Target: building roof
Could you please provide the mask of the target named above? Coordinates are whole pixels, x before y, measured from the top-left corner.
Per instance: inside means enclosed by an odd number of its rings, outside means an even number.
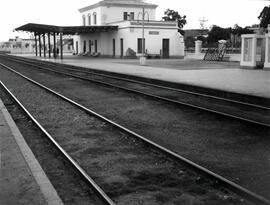
[[[104,0],[95,4],[79,9],[80,12],[88,11],[88,10],[96,8],[101,6],[105,6],[110,7],[110,6],[127,7],[133,7],[138,8],[136,7],[142,8],[140,7],[149,8],[154,8],[158,7],[158,5],[147,3],[142,0]]]
[[[59,26],[51,25],[39,24],[29,23],[14,29],[17,31],[35,32],[39,34],[48,33],[61,33],[61,32],[65,35],[69,35],[82,34],[100,32],[106,32],[112,30],[117,30],[118,28],[118,26]]]

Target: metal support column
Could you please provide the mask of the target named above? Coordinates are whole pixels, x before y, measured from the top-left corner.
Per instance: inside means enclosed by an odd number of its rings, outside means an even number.
[[[49,53],[49,58],[51,58],[51,50],[50,37],[50,33],[48,33],[48,50],[49,48],[48,52],[49,50],[48,55]]]
[[[57,48],[56,43],[56,33],[54,33],[53,36],[53,43],[54,41],[53,52],[54,58],[56,58],[56,49],[57,51],[56,46]]]
[[[44,53],[44,57],[46,57],[46,45],[45,36],[45,32],[43,35],[43,47]]]
[[[64,33],[60,32],[60,58],[63,59],[63,34]]]
[[[36,32],[34,33],[35,39],[35,50],[36,56],[38,56],[38,52],[37,41],[37,33]]]
[[[41,58],[41,38],[40,33],[38,34],[39,38],[39,55]]]

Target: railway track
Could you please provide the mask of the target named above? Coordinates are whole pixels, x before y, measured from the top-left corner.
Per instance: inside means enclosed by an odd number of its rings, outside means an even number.
[[[235,119],[253,124],[270,127],[270,107],[238,101],[203,94],[202,94],[159,85],[125,78],[112,76],[107,74],[102,74],[91,71],[73,68],[72,66],[63,65],[59,65],[27,59],[8,57],[9,60],[28,65],[34,68],[41,69],[69,76],[75,78],[100,84],[131,92],[175,104],[182,105],[202,110]]]
[[[67,101],[87,113],[100,119],[106,123],[110,124],[114,127],[131,136],[136,139],[138,139],[149,146],[158,151],[168,156],[172,159],[176,160],[180,163],[184,163],[189,167],[193,169],[214,181],[218,181],[220,185],[226,187],[234,192],[238,193],[238,194],[246,199],[250,200],[256,204],[270,204],[270,202],[266,199],[240,186],[214,173],[209,170],[204,168],[189,160],[155,143],[136,133],[122,126],[91,110],[83,106],[76,102],[75,102],[60,94],[26,77],[9,67],[2,65],[3,66],[10,71],[22,77],[28,81],[40,87],[41,88],[46,90],[46,92],[52,93],[63,100]]]
[[[59,144],[47,131],[32,115],[24,106],[15,96],[0,80],[0,85],[3,89],[4,91],[16,104],[34,124],[49,140],[67,161],[70,163],[74,170],[76,170],[82,178],[85,181],[90,185],[91,189],[95,191],[99,198],[101,198],[104,203],[110,205],[115,205],[115,204],[104,192],[95,182],[75,161]]]

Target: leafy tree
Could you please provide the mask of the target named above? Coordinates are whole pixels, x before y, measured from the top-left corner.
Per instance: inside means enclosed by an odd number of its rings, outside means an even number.
[[[270,24],[270,6],[266,7],[268,6],[265,6],[258,17],[258,18],[260,21],[260,27],[267,28],[268,24]]]
[[[205,46],[207,41],[207,38],[203,36],[197,36],[197,40],[198,40],[202,41],[202,45]]]
[[[254,32],[246,27],[245,28],[241,28],[243,27],[237,25],[236,23],[234,26],[235,27],[231,29],[231,33],[234,35],[241,36],[243,34],[251,34]]]
[[[165,21],[176,21],[178,24],[178,32],[183,35],[184,35],[184,31],[182,29],[187,22],[186,19],[186,15],[182,16],[176,11],[175,11],[171,9],[167,9],[164,13],[165,16],[161,18]]]
[[[185,41],[185,44],[186,48],[194,47],[195,45],[195,41],[196,39],[192,36],[188,36]]]
[[[209,32],[208,37],[207,39],[208,43],[218,42],[220,40],[226,40],[230,39],[230,33],[231,29],[229,28],[222,28],[218,26],[214,25],[213,26]]]

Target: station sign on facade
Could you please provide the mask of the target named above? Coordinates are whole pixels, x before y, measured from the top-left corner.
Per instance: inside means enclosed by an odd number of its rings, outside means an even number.
[[[149,31],[149,35],[159,35],[159,31]]]

